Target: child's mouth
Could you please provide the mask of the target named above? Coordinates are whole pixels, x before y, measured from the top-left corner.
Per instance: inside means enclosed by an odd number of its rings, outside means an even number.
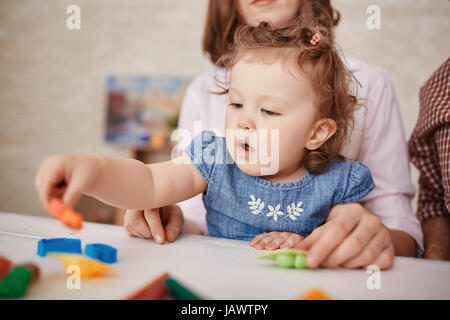
[[[253,150],[248,143],[240,143],[240,147],[246,151],[248,151],[248,152]]]

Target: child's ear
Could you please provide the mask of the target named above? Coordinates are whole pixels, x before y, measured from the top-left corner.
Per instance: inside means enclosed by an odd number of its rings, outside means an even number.
[[[336,125],[335,121],[329,118],[324,118],[317,121],[314,127],[312,134],[306,144],[306,148],[309,150],[316,150],[332,136],[336,133]]]

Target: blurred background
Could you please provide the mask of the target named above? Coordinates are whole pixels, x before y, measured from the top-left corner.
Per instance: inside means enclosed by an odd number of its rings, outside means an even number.
[[[174,110],[181,100],[185,86],[190,79],[212,67],[202,52],[202,38],[208,0],[45,0],[0,0],[0,211],[40,215],[47,215],[38,200],[34,185],[34,178],[40,164],[47,156],[57,153],[99,153],[112,156],[138,158],[150,162],[163,160],[169,156],[170,147],[165,139],[165,134],[177,125]],[[332,4],[341,14],[341,20],[336,30],[336,38],[346,55],[352,55],[385,68],[394,83],[404,123],[406,138],[410,136],[418,116],[418,93],[421,86],[450,54],[450,2],[446,0],[332,0]],[[148,91],[136,100],[134,111],[156,99],[158,105],[170,106],[172,110],[170,116],[163,112],[158,113],[167,124],[152,136],[138,137],[142,145],[131,147],[126,144],[114,144],[105,142],[105,134],[115,118],[111,113],[111,107],[124,101],[124,96],[115,94],[111,80],[125,80],[128,94],[135,98],[137,87],[150,84],[153,78],[177,84],[176,91]],[[83,197],[76,209],[86,215],[86,220],[121,224],[117,209],[106,206],[91,198]],[[65,11],[71,5],[77,5],[81,10],[81,29],[67,29],[66,22],[70,14]],[[366,25],[369,15],[366,11],[370,5],[379,6],[381,15],[381,29],[369,30]],[[418,172],[411,166],[413,182],[417,185]],[[143,118],[156,114],[147,110],[139,115]]]

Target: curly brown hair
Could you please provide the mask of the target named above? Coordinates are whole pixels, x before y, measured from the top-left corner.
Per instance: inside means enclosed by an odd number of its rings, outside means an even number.
[[[205,27],[203,37],[203,51],[210,59],[214,64],[218,64],[217,62],[220,56],[224,53],[227,46],[234,41],[234,35],[239,25],[243,23],[242,19],[238,12],[236,0],[209,0]],[[332,18],[332,22],[333,26],[337,26],[341,16],[339,12],[332,7],[329,0],[308,0],[324,9]],[[303,5],[307,0],[303,0],[294,19],[298,19],[302,11]]]
[[[243,55],[252,52],[252,57],[262,54],[261,50],[275,52],[277,58],[285,54],[294,54],[299,68],[307,75],[311,82],[315,93],[315,102],[321,117],[332,119],[336,124],[336,132],[317,149],[308,151],[302,162],[306,169],[313,174],[321,174],[328,170],[332,160],[345,160],[340,153],[353,126],[353,114],[355,109],[359,104],[355,95],[351,94],[350,86],[357,81],[341,59],[331,37],[331,28],[332,20],[328,13],[320,7],[310,3],[302,9],[302,17],[284,26],[275,28],[266,22],[262,22],[256,27],[245,25],[239,26],[235,33],[234,41],[226,48],[226,52],[216,61],[228,68],[232,68]],[[316,44],[311,43],[311,39],[315,34],[320,35],[320,41]]]

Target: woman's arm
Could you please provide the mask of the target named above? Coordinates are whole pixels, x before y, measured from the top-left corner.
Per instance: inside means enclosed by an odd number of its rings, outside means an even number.
[[[371,66],[362,68],[361,72],[365,72],[370,74],[365,80],[364,84],[367,88],[367,112],[364,124],[364,132],[357,160],[362,162],[370,168],[376,187],[374,191],[362,201],[364,208],[381,219],[383,223],[390,231],[396,255],[416,256],[423,252],[423,237],[420,223],[411,206],[411,201],[415,193],[415,188],[411,181],[406,140],[404,133],[402,120],[394,88],[387,74],[380,68]],[[411,245],[412,240],[416,242],[415,246]]]

